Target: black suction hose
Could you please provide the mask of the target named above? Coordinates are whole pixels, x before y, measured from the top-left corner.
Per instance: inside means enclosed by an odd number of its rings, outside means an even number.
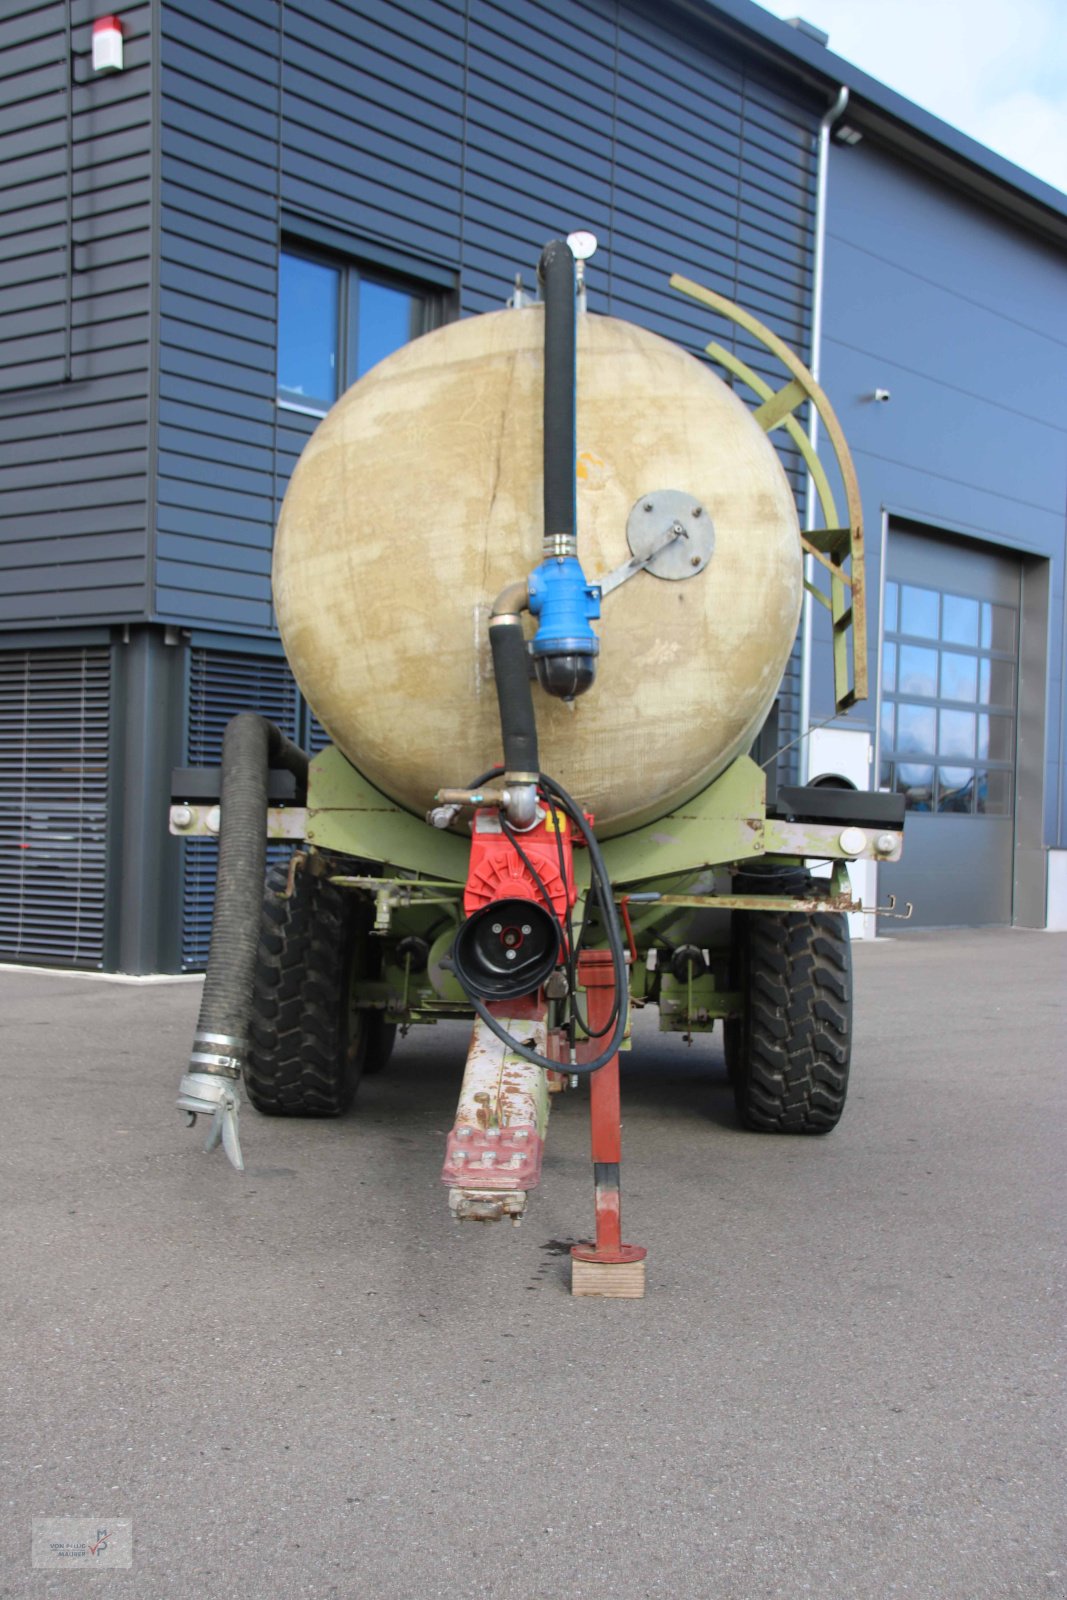
[[[577,520],[576,491],[576,297],[574,256],[565,241],[554,240],[544,247],[538,269],[545,311],[543,425],[543,475],[544,533],[546,541],[561,537],[571,542],[564,554],[576,554]]]
[[[489,630],[504,752],[504,769],[509,780],[522,775],[531,784],[536,783],[539,767],[538,742],[525,637],[519,616],[513,613],[494,616],[490,619]]]
[[[289,770],[297,780],[298,798],[306,798],[309,760],[305,752],[290,742],[275,725],[252,711],[236,715],[226,726],[222,748],[221,809],[217,879],[208,963],[189,1070],[236,1076],[243,1064],[260,927],[265,861],[269,769]]]

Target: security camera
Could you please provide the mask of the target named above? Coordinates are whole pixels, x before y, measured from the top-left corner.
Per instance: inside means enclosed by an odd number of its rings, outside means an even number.
[[[873,399],[877,402],[886,403],[890,401],[891,397],[891,393],[889,389],[885,388],[876,388],[873,394]]]

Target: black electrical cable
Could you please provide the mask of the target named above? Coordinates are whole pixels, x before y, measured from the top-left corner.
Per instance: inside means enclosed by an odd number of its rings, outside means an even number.
[[[479,789],[488,782],[493,779],[502,776],[505,769],[501,766],[494,766],[483,773],[468,785],[468,789],[473,790]]]
[[[621,957],[622,978],[620,982],[618,959],[615,965],[616,982],[612,1012],[603,1029],[593,1031],[581,1016],[575,995],[574,1009],[580,1028],[591,1038],[601,1038],[609,1031],[617,1017],[623,995],[628,989],[621,931],[611,891],[610,880],[598,843],[577,803],[562,787],[542,774],[542,782],[551,794],[555,794],[578,825],[590,850],[591,876],[590,892],[602,914],[609,943],[614,957],[617,949]],[[589,920],[588,911],[578,946],[583,948],[588,932]]]
[[[587,1038],[595,1039],[605,1037],[613,1028],[618,1012],[619,1000],[618,989],[614,993],[612,1009],[604,1026],[598,1029],[591,1028],[586,1018],[582,1017],[577,997],[577,959],[587,939],[589,928],[589,903],[599,906],[599,894],[591,881],[590,895],[581,935],[576,946],[574,938],[571,909],[568,901],[566,920],[567,942],[567,968],[571,1014],[570,1025],[571,1043],[574,1044],[574,1022],[578,1025]],[[566,869],[561,834],[557,826],[555,833],[561,876],[566,881]]]
[[[522,847],[516,834],[506,821],[502,817],[501,824],[503,832],[517,852],[524,865],[531,875],[542,898],[552,918],[557,920],[557,914],[554,902],[545,884],[528,856]]]
[[[576,999],[577,987],[576,960],[572,908],[569,894],[565,894],[565,930],[566,938],[564,959],[567,979],[567,1011],[566,1030],[572,1054],[576,1044],[576,1023],[580,1021]],[[560,877],[566,892],[567,876],[566,860],[560,827],[550,804],[555,822],[554,832]],[[542,794],[541,798],[548,798]]]
[[[614,1025],[610,1042],[600,1054],[591,1061],[583,1063],[562,1063],[543,1056],[514,1038],[501,1026],[478,997],[467,995],[474,1010],[500,1041],[524,1059],[547,1070],[562,1071],[584,1075],[593,1073],[612,1059],[625,1035],[629,1012],[624,997],[628,996],[628,976],[621,927],[611,891],[610,877],[596,838],[583,813],[569,793],[543,772],[540,776],[540,786],[556,799],[580,831],[590,854],[591,880],[603,918],[608,945],[612,956],[615,994],[613,1003]],[[475,790],[505,770],[498,766],[486,771],[469,786]],[[576,1019],[590,1038],[603,1037],[602,1033],[592,1033],[582,1025],[580,1016]],[[573,979],[571,985],[572,1010],[577,1011]]]
[[[598,886],[598,896],[604,920],[608,944],[612,956],[617,1014],[609,1043],[593,1060],[582,1063],[562,1063],[544,1056],[510,1036],[479,998],[471,994],[469,998],[476,1013],[502,1043],[524,1059],[545,1069],[587,1075],[607,1064],[617,1052],[625,1034],[628,1018],[628,1009],[624,998],[628,993],[628,979],[621,927],[611,894],[610,879],[596,838],[573,798],[555,781],[541,773],[540,783],[561,805],[581,832],[590,853],[591,872]]]

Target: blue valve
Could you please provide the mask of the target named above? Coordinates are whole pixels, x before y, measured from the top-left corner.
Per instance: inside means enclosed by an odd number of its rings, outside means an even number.
[[[531,573],[529,581],[529,611],[539,619],[539,627],[530,647],[534,656],[563,652],[597,655],[600,642],[589,623],[600,616],[600,587],[588,583],[577,556],[561,558],[547,558]]]
[[[571,699],[589,688],[595,675],[599,641],[590,623],[600,617],[600,588],[587,582],[579,560],[575,556],[547,557],[531,574],[529,580],[529,610],[540,622],[530,647],[539,680],[546,691],[560,698]]]

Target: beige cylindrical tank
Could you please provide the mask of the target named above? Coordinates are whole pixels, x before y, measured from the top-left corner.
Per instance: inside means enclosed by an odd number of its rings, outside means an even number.
[[[308,442],[285,496],[274,554],[274,599],[283,642],[295,677],[332,740],[372,783],[414,813],[425,813],[438,787],[464,785],[501,759],[500,731],[487,628],[490,605],[504,586],[529,574],[542,558],[542,312],[540,307],[491,313],[449,325],[406,346],[373,369],[339,400]],[[705,786],[750,744],[777,691],[796,631],[803,587],[800,535],[793,497],[774,449],[740,400],[702,363],[663,339],[625,321],[584,314],[578,321],[578,555],[591,582],[630,559],[626,521],[639,498],[668,489],[693,495],[714,522],[715,550],[705,570],[678,582],[640,573],[603,599],[597,681],[570,706],[533,687],[542,766],[594,813],[605,837],[661,815]]]

